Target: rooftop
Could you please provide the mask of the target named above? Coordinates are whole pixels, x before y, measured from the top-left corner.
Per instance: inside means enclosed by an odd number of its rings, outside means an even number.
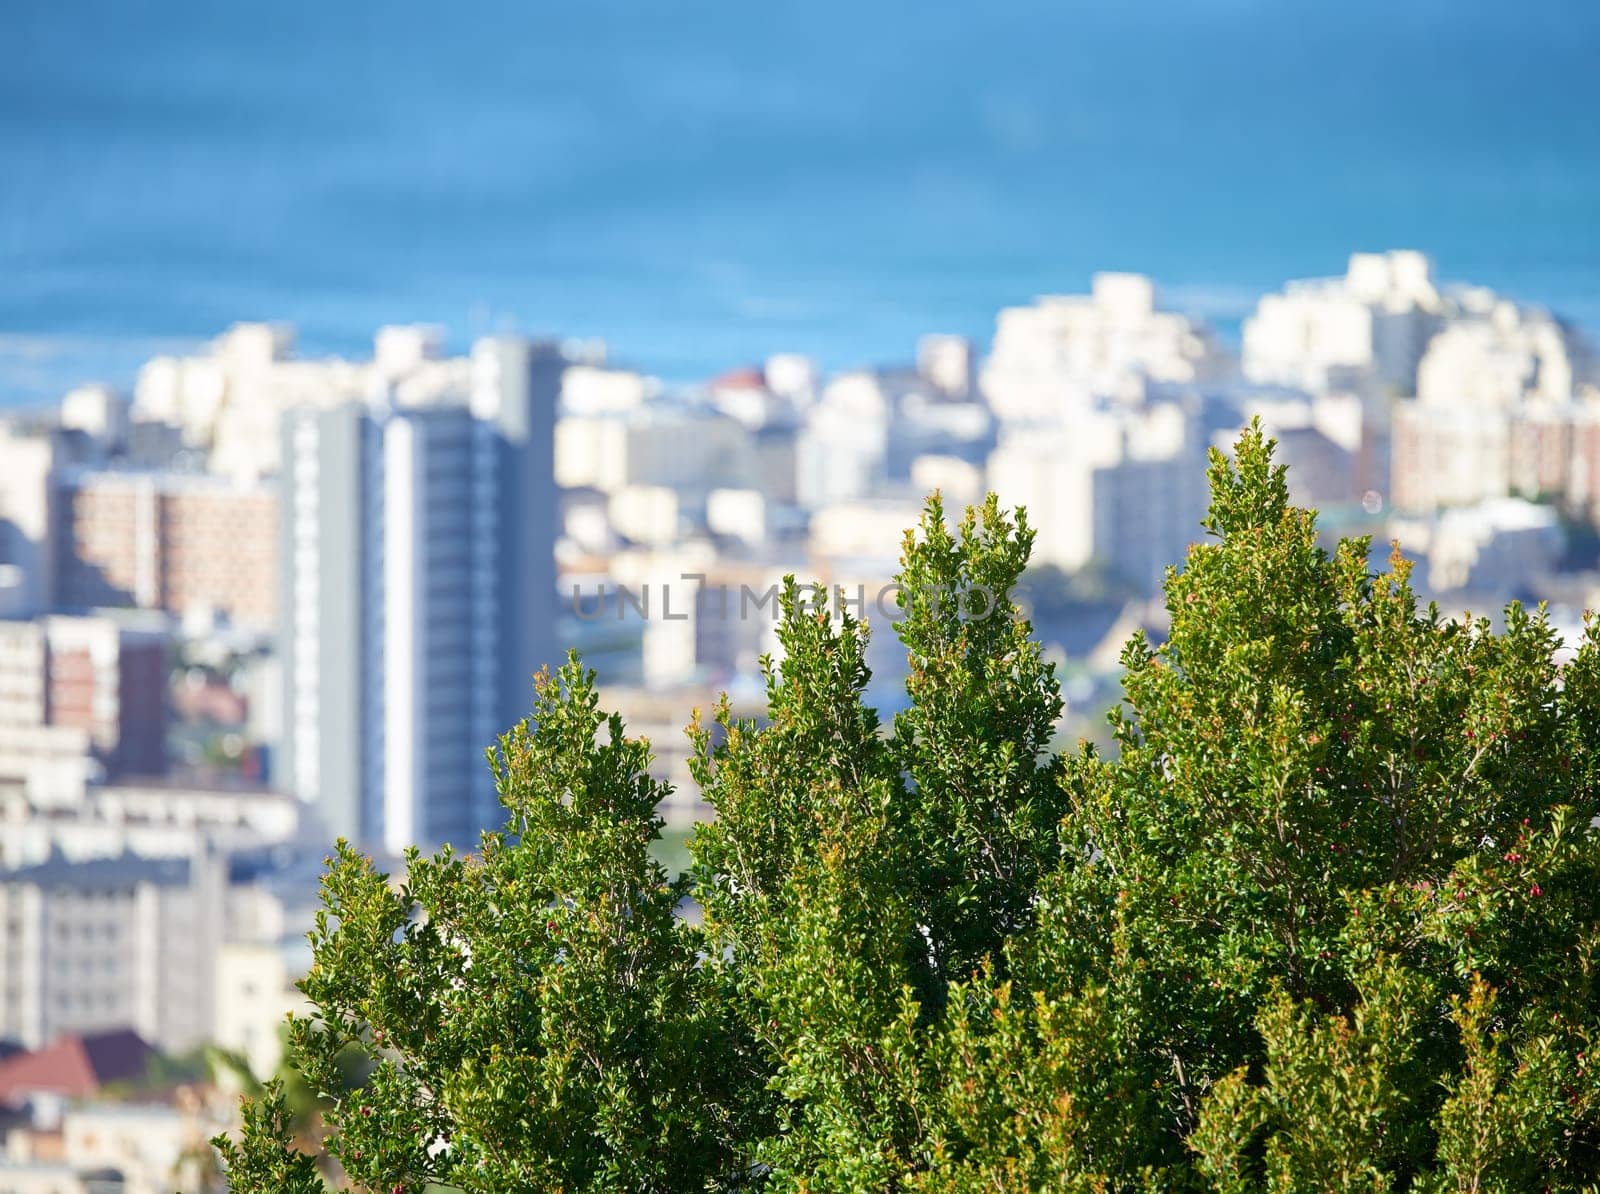
[[[132,1030],[116,1030],[92,1035],[65,1035],[39,1050],[13,1056],[0,1062],[0,1102],[13,1102],[35,1093],[50,1093],[71,1097],[90,1097],[108,1083],[138,1079],[145,1075],[153,1050]]]
[[[8,871],[0,871],[0,882],[9,885],[30,885],[39,887],[88,889],[129,887],[146,883],[164,886],[183,886],[189,882],[189,860],[181,858],[152,858],[126,853],[119,856],[80,860],[71,860],[58,854],[41,863]]]

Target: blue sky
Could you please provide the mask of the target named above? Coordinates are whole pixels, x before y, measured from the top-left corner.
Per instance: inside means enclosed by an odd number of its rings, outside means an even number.
[[[906,356],[920,330],[986,334],[998,305],[1084,284],[1094,268],[1137,268],[1157,275],[1169,300],[1227,320],[1285,277],[1338,270],[1350,249],[1410,245],[1433,252],[1446,276],[1490,282],[1600,325],[1600,122],[1593,118],[1600,5],[1564,0],[1519,3],[1303,3],[987,4],[529,4],[81,4],[10,0],[0,15],[0,376],[0,400],[32,401],[87,375],[126,381],[143,353],[205,339],[240,317],[293,320],[308,351],[358,351],[378,321],[442,322],[457,340],[494,325],[607,338],[624,359],[687,378],[780,349],[803,349],[835,365]]]

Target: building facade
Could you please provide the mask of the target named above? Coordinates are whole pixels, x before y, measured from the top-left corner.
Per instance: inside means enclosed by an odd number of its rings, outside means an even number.
[[[57,606],[76,609],[126,605],[169,612],[180,617],[200,611],[219,614],[236,624],[267,629],[277,624],[279,517],[276,487],[268,483],[232,481],[218,476],[108,471],[67,472],[58,484]]]
[[[211,1026],[214,961],[223,926],[225,870],[214,858],[149,859],[129,855],[73,862],[57,859],[0,876],[0,1034],[34,1048],[64,1033],[130,1028],[156,1047],[178,1053],[205,1043]]]
[[[1006,505],[1025,507],[1037,532],[1032,559],[1072,572],[1095,565],[1145,595],[1158,593],[1167,567],[1183,562],[1189,544],[1203,537],[1200,522],[1206,510],[1205,446],[1191,414],[1174,402],[1134,410],[1118,408],[1089,412],[1062,428],[1019,427],[1003,434],[988,464],[988,483]]]
[[[482,752],[530,708],[532,674],[553,655],[555,496],[552,466],[554,412],[563,361],[554,345],[511,339],[484,340],[473,350],[471,391],[416,407],[387,402],[292,410],[284,420],[282,649],[285,701],[284,778],[296,795],[318,808],[328,834],[396,850],[412,844],[475,846],[480,829],[499,823],[500,811]]]
[[[1140,402],[1150,384],[1183,386],[1207,382],[1231,373],[1232,361],[1205,324],[1184,314],[1159,310],[1154,282],[1138,274],[1102,273],[1095,275],[1089,296],[1046,295],[1030,306],[1005,309],[998,316],[993,347],[980,375],[983,393],[997,417],[1008,422],[1051,424],[1074,416],[1099,399]]]
[[[166,771],[167,690],[166,686],[168,639],[162,627],[129,624],[115,617],[53,615],[25,621],[0,621],[0,778],[21,783],[37,803],[49,803],[49,791],[59,787],[64,800],[77,798],[90,769],[111,777],[125,775],[154,776]]]

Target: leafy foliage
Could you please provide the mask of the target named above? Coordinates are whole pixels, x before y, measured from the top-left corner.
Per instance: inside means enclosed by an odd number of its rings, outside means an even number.
[[[322,1194],[325,1188],[312,1159],[295,1150],[291,1142],[291,1118],[280,1086],[271,1082],[258,1099],[245,1102],[240,1140],[235,1141],[223,1135],[214,1141],[226,1168],[231,1189],[244,1191],[272,1191],[276,1194]]]
[[[671,882],[649,856],[664,788],[648,777],[649,747],[598,710],[592,676],[575,661],[538,683],[534,713],[491,752],[509,822],[472,856],[411,857],[402,883],[342,845],[327,874],[306,992],[318,1011],[292,1031],[295,1060],[332,1105],[327,1146],[357,1188],[600,1191],[1585,1190],[1600,1184],[1600,1089],[1591,1060],[1600,1023],[1594,964],[1600,920],[1600,846],[1592,829],[1600,753],[1600,638],[1592,629],[1564,667],[1542,612],[1509,607],[1502,631],[1419,607],[1400,556],[1374,575],[1365,540],[1320,549],[1313,514],[1292,507],[1269,443],[1254,429],[1211,465],[1210,534],[1167,579],[1168,641],[1128,643],[1114,754],[1047,755],[1061,697],[1011,593],[1026,564],[1032,532],[990,500],[951,527],[936,497],[904,546],[899,634],[910,657],[909,708],[887,729],[865,703],[867,627],[784,595],[780,659],[766,661],[768,720],[736,721],[725,702],[691,724],[694,776],[718,814],[691,842],[692,869]],[[224,1153],[237,1191],[279,1191],[311,1179],[288,1141],[279,1096],[269,1094]],[[333,1060],[356,1049],[374,1064],[364,1086],[345,1084]]]

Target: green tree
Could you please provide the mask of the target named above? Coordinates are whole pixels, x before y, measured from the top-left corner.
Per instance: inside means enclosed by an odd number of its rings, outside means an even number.
[[[952,526],[936,497],[904,547],[899,635],[909,654],[908,708],[886,728],[865,701],[867,626],[784,591],[780,659],[764,661],[769,713],[763,724],[733,719],[726,702],[690,724],[694,777],[718,815],[691,839],[692,868],[672,882],[649,857],[663,788],[648,777],[649,748],[597,709],[592,677],[574,661],[537,685],[534,713],[491,753],[509,823],[471,856],[411,857],[401,883],[342,845],[327,875],[306,991],[317,1011],[292,1031],[293,1058],[330,1103],[327,1147],[359,1189],[504,1191],[1585,1190],[1600,1184],[1600,1087],[1591,1064],[1600,1017],[1594,974],[1600,917],[1600,847],[1592,830],[1600,752],[1600,639],[1592,629],[1563,668],[1542,611],[1507,608],[1502,632],[1419,605],[1401,557],[1374,575],[1365,540],[1320,549],[1313,514],[1292,507],[1269,444],[1255,428],[1210,465],[1209,535],[1167,579],[1168,640],[1129,642],[1115,753],[1047,753],[1061,698],[1011,592],[1024,571],[1032,532],[991,499]],[[301,1162],[272,1099],[248,1112],[244,1140],[224,1149],[235,1190],[279,1190]],[[356,1087],[332,1063],[354,1049],[374,1067]]]
[[[231,1190],[271,1192],[275,1194],[324,1194],[326,1188],[312,1159],[296,1150],[292,1142],[291,1116],[279,1085],[270,1082],[259,1097],[244,1103],[242,1129],[238,1141],[222,1135],[214,1140],[226,1169]]]

